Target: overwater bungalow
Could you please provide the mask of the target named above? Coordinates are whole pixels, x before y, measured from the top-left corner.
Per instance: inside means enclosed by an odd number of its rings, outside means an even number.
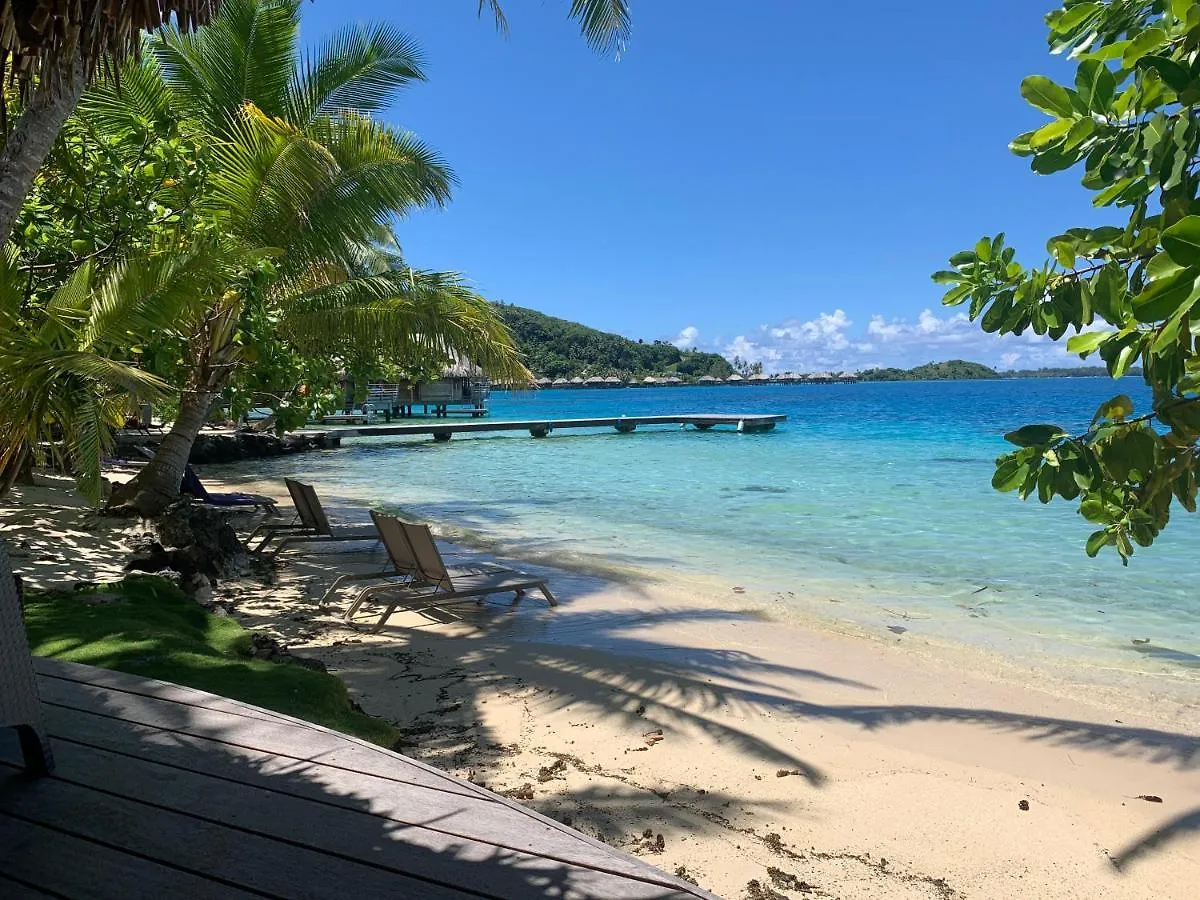
[[[604,382],[607,387],[624,387],[626,383],[616,376],[610,376],[604,379]]]
[[[661,380],[660,383],[674,386],[675,385],[680,385],[684,383],[683,379],[677,376],[670,376]]]
[[[581,387],[585,384],[585,380],[581,376],[576,376],[571,378],[569,384],[573,387]]]
[[[586,387],[605,387],[605,379],[600,376],[590,376],[583,382]]]
[[[552,386],[554,382],[549,378],[545,377],[542,377],[535,379],[536,386],[540,389],[546,388]]]
[[[704,375],[697,379],[697,383],[700,384],[710,385],[720,383],[720,380],[710,375]]]
[[[564,377],[560,377],[555,379],[554,379],[551,386],[556,388],[569,386],[569,381]]]
[[[745,380],[740,374],[734,373],[726,379],[726,383],[739,383]]]
[[[659,379],[654,376],[646,376],[642,382],[645,385],[651,386],[659,384]]]

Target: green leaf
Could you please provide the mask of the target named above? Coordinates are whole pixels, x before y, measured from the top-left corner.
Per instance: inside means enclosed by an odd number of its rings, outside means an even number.
[[[1152,323],[1164,320],[1186,306],[1190,307],[1195,301],[1197,269],[1186,268],[1171,276],[1152,283],[1138,295],[1133,298],[1133,311],[1136,321],[1144,323]]]
[[[1088,557],[1095,558],[1103,547],[1107,546],[1110,542],[1110,538],[1109,534],[1106,530],[1102,529],[1091,534],[1087,541],[1085,549]]]
[[[938,284],[959,284],[965,280],[965,276],[956,271],[942,270],[932,274],[931,280]]]
[[[1147,263],[1145,271],[1149,281],[1157,281],[1174,275],[1185,267],[1177,262],[1168,254],[1163,252],[1157,254]]]
[[[984,315],[981,324],[982,330],[988,333],[994,333],[1000,330],[1013,307],[1013,295],[1011,291],[1007,291],[999,296]]]
[[[1029,104],[1046,113],[1058,117],[1072,117],[1074,112],[1069,91],[1045,76],[1031,75],[1023,80],[1020,87],[1021,95]]]
[[[992,252],[992,241],[988,238],[984,237],[978,241],[974,249],[974,253],[978,260],[985,262],[990,261]]]
[[[1061,35],[1068,33],[1099,11],[1101,4],[1096,2],[1085,2],[1053,13],[1048,17],[1048,21],[1054,33]]]
[[[1010,151],[1016,155],[1021,156],[1028,156],[1033,155],[1034,151],[1030,145],[1030,141],[1035,131],[1030,131],[1021,134],[1016,137],[1010,142],[1009,147]]]
[[[1157,73],[1165,84],[1177,94],[1187,89],[1191,81],[1191,76],[1188,70],[1177,62],[1165,56],[1155,55],[1148,55],[1138,60],[1137,67],[1145,69],[1151,69]]]
[[[1079,354],[1083,358],[1097,349],[1115,333],[1113,332],[1086,332],[1074,336],[1067,340],[1067,352]]]
[[[1096,60],[1085,60],[1078,68],[1076,78],[1076,87],[1079,95],[1087,108],[1095,112],[1106,112],[1115,93],[1116,81],[1111,71],[1104,63]]]
[[[1074,244],[1066,241],[1052,239],[1049,243],[1048,248],[1062,267],[1068,269],[1073,268],[1077,257]]]
[[[1058,142],[1071,130],[1075,123],[1072,119],[1057,119],[1037,129],[1030,138],[1030,146],[1036,150],[1041,150]]]
[[[1056,425],[1044,424],[1027,425],[1004,435],[1005,441],[1021,447],[1040,447],[1051,443],[1067,434],[1063,429]]]
[[[1005,458],[998,462],[996,471],[993,476],[992,481],[993,488],[1002,492],[1008,492],[1016,489],[1022,485],[1029,473],[1030,468],[1027,462],[1010,456]]]
[[[942,302],[946,306],[952,306],[961,304],[970,293],[973,287],[969,284],[962,284],[947,292],[944,296]]]
[[[1122,64],[1124,68],[1131,69],[1144,57],[1157,51],[1166,43],[1167,37],[1166,32],[1160,27],[1151,27],[1140,33],[1131,40],[1126,47],[1122,57]]]
[[[1092,420],[1093,426],[1102,421],[1122,422],[1134,411],[1133,401],[1126,395],[1121,394],[1109,399],[1099,406]]]
[[[1165,250],[1175,262],[1182,266],[1200,266],[1200,216],[1188,215],[1177,222],[1163,232],[1161,241]]]

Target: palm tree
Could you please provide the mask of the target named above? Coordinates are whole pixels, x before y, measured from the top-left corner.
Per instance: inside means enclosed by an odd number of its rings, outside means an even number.
[[[174,15],[176,26],[188,30],[209,20],[219,7],[222,0],[78,0],[50,5],[50,0],[30,0],[24,3],[6,2],[0,9],[0,74],[18,84],[24,106],[14,128],[9,132],[5,104],[0,96],[0,130],[7,137],[0,151],[0,248],[7,242],[23,201],[65,121],[78,104],[85,84],[104,60],[114,75],[141,46],[141,31],[158,28]],[[599,51],[619,50],[629,34],[630,18],[627,0],[572,0],[569,15],[578,21],[586,41]],[[499,0],[480,0],[479,9],[490,6],[502,31],[506,26]]]
[[[180,320],[187,342],[187,373],[176,420],[150,465],[112,499],[154,515],[175,497],[190,450],[212,403],[242,359],[238,328],[246,310],[270,308],[278,320],[278,336],[307,352],[463,353],[497,376],[520,381],[529,378],[510,335],[486,301],[466,289],[456,276],[414,270],[396,260],[380,268],[375,245],[394,220],[414,208],[446,202],[453,177],[437,155],[413,136],[372,119],[407,83],[423,77],[414,45],[389,24],[346,28],[303,57],[298,46],[300,0],[228,0],[209,26],[191,35],[169,27],[148,42],[141,65],[125,72],[121,85],[99,85],[84,100],[79,113],[97,129],[142,147],[156,132],[199,131],[211,149],[207,182],[196,200],[202,220],[242,248],[261,248],[270,263],[246,269]]]
[[[188,253],[154,253],[119,264],[99,276],[90,262],[83,264],[41,308],[28,308],[25,299],[26,276],[12,250],[0,256],[0,474],[0,494],[8,490],[22,467],[44,447],[79,476],[81,491],[93,503],[100,499],[100,460],[112,445],[112,428],[120,425],[134,400],[159,398],[169,392],[169,385],[132,364],[114,359],[135,335],[171,330],[181,311],[196,304],[197,298],[212,287],[220,269],[213,254],[201,246]]]

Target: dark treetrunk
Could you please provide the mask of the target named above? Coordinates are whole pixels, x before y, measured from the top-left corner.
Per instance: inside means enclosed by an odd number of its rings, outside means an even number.
[[[53,145],[63,125],[78,103],[86,81],[84,68],[77,56],[65,53],[57,56],[53,71],[43,73],[43,83],[34,90],[0,153],[0,248],[7,243],[22,206],[32,186],[36,175]]]
[[[108,506],[131,508],[146,518],[157,516],[169,505],[180,498],[180,484],[196,438],[205,421],[215,393],[211,390],[184,391],[181,397],[178,415],[170,431],[159,445],[152,460],[129,482],[114,492]]]

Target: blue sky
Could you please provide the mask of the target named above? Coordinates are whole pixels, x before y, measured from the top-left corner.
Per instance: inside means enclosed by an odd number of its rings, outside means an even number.
[[[993,339],[944,308],[928,274],[982,234],[1004,229],[1026,262],[1042,261],[1045,238],[1072,226],[1102,222],[1073,172],[1040,178],[1006,150],[1009,138],[1044,121],[1017,93],[1021,78],[1036,71],[1069,81],[1066,63],[1047,54],[1043,18],[1053,0],[811,3],[794,0],[642,0],[634,3],[634,36],[620,62],[594,55],[565,16],[569,0],[505,0],[512,33],[505,39],[475,14],[476,0],[320,0],[305,8],[304,37],[313,39],[348,21],[391,18],[423,46],[429,80],[410,89],[387,117],[439,149],[459,177],[454,201],[444,210],[417,213],[401,224],[400,236],[413,265],[462,271],[484,295],[635,337],[665,339],[763,360],[769,370],[853,369],[962,357],[1010,368],[1069,363],[1074,359],[1044,339]]]

